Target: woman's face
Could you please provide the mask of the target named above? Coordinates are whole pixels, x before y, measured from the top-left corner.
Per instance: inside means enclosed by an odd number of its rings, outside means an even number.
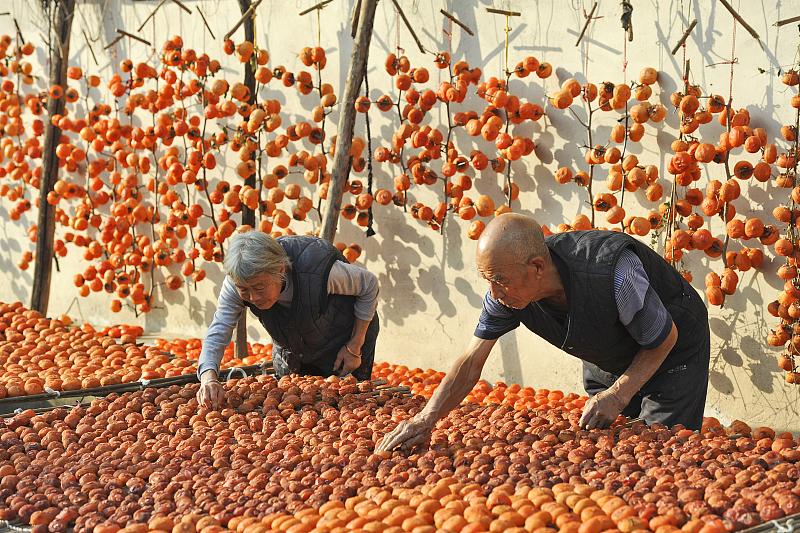
[[[237,291],[242,299],[254,305],[260,309],[270,309],[276,302],[281,290],[281,282],[274,280],[269,274],[265,273],[257,276],[241,284],[236,284]]]

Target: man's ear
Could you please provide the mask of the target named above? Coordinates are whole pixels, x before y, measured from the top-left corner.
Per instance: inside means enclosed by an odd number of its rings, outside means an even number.
[[[538,280],[542,278],[544,272],[545,262],[544,258],[540,257],[534,257],[529,260],[528,265],[529,267],[534,269],[534,274]]]

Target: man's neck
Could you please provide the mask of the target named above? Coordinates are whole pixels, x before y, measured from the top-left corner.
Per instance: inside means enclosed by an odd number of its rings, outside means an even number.
[[[541,299],[547,300],[550,305],[557,308],[567,310],[568,304],[564,287],[559,270],[554,261],[551,254],[547,256],[544,271],[544,275],[542,279],[542,291],[544,295]]]

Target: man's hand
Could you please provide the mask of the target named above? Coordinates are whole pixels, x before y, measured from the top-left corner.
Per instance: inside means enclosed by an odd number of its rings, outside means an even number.
[[[615,421],[617,417],[626,406],[628,402],[619,398],[618,394],[609,389],[599,393],[586,402],[579,424],[581,428],[590,429],[604,429],[608,427]]]
[[[376,448],[375,452],[391,451],[399,445],[403,451],[405,451],[417,445],[423,444],[428,441],[431,435],[434,423],[431,423],[423,419],[419,419],[415,418],[401,422],[393,431],[384,436],[383,440]]]
[[[217,410],[223,397],[224,391],[213,370],[207,370],[201,377],[201,385],[197,395],[197,399],[200,406],[208,409]]]
[[[340,349],[333,367],[334,372],[338,373],[339,376],[346,376],[358,368],[361,364],[361,356],[354,356],[348,349],[347,344]]]

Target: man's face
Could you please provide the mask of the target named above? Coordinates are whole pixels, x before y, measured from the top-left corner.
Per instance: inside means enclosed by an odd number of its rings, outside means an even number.
[[[270,309],[276,302],[281,290],[281,283],[274,281],[269,274],[261,274],[243,283],[236,285],[237,291],[242,299],[254,305],[260,309]]]
[[[522,264],[518,262],[491,258],[486,259],[479,257],[477,261],[478,270],[482,277],[489,282],[492,297],[506,306],[511,308],[522,309],[530,303],[539,299],[538,292],[540,285],[540,276],[536,276],[538,269],[534,264]]]

